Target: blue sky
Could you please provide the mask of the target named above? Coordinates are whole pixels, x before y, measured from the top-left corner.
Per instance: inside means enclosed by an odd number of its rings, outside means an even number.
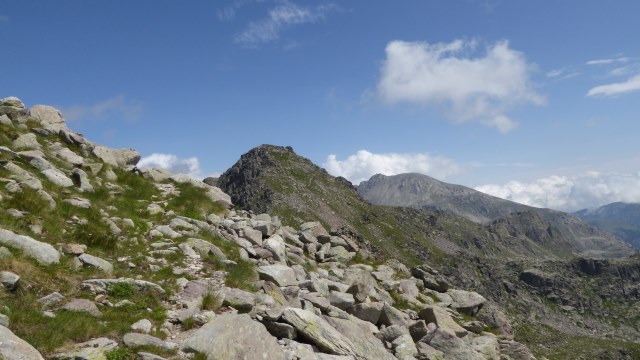
[[[70,127],[91,139],[114,147],[132,147],[144,154],[145,163],[203,176],[223,172],[250,148],[265,143],[289,146],[336,175],[342,175],[357,183],[379,171],[386,174],[420,172],[531,205],[573,210],[617,201],[640,202],[640,157],[638,112],[640,101],[640,43],[635,39],[640,32],[640,2],[626,0],[606,1],[317,1],[271,0],[203,1],[24,1],[5,2],[0,9],[0,36],[2,40],[0,96],[18,95],[27,105],[48,104],[62,109]]]

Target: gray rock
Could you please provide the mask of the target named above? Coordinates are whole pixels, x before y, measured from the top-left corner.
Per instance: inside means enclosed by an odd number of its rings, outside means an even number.
[[[355,282],[348,288],[347,292],[353,295],[356,302],[361,303],[366,302],[368,298],[376,295],[376,291],[374,287],[368,283],[360,282]]]
[[[371,333],[367,331],[363,331],[363,328],[359,326],[350,320],[335,318],[324,316],[323,318],[347,340],[351,345],[351,353],[348,355],[353,355],[356,359],[363,360],[373,359],[380,360],[394,360],[395,358],[387,352],[382,342]]]
[[[119,346],[116,341],[102,337],[103,338],[98,338],[85,342],[73,345],[60,353],[55,354],[50,358],[58,360],[102,360],[106,359],[105,353],[115,349]]]
[[[60,248],[63,253],[70,255],[78,256],[84,254],[87,248],[87,246],[83,244],[74,244],[68,243],[70,244],[64,243]]]
[[[484,335],[473,338],[471,342],[471,346],[475,351],[479,353],[486,359],[500,359],[500,345],[496,336],[492,334],[487,334],[489,335]]]
[[[20,278],[21,277],[16,274],[8,271],[0,271],[0,282],[4,287],[6,289],[9,291],[15,291],[17,288],[19,284]]]
[[[75,312],[84,312],[96,317],[101,317],[102,314],[95,304],[95,303],[89,300],[85,299],[73,299],[67,303],[60,309]]]
[[[24,109],[24,105],[20,99],[14,96],[10,96],[5,98],[0,99],[0,106],[7,106],[19,108]]]
[[[294,327],[301,334],[307,339],[322,350],[333,354],[344,355],[355,355],[352,348],[353,344],[345,338],[345,334],[343,334],[331,326],[327,321],[310,311],[301,309],[288,308],[283,311],[282,319]]]
[[[60,258],[60,254],[54,247],[49,244],[37,241],[30,237],[22,235],[18,235],[9,230],[0,228],[0,244],[19,249],[23,253],[30,257],[34,258],[38,262],[42,264],[47,265],[58,263]]]
[[[137,355],[139,356],[140,360],[166,360],[166,359],[162,357],[151,353],[145,352],[138,352]]]
[[[406,334],[400,336],[393,341],[392,344],[396,358],[400,360],[404,360],[415,359],[415,356],[419,353],[414,342],[410,335]]]
[[[50,106],[44,105],[35,105],[30,108],[28,113],[30,117],[34,118],[42,124],[45,129],[49,127],[56,132],[65,128],[66,126],[64,119],[60,111]]]
[[[518,342],[511,340],[500,340],[500,345],[501,353],[514,359],[521,360],[534,360],[536,359],[529,349],[524,345]]]
[[[75,197],[71,197],[73,198],[64,199],[63,202],[67,203],[73,206],[86,209],[91,208],[91,204],[89,200],[83,198]]]
[[[380,330],[376,337],[381,340],[387,342],[392,342],[399,337],[405,335],[410,335],[409,329],[403,326],[397,325],[393,325],[391,326],[387,326]]]
[[[423,360],[437,360],[444,359],[444,352],[437,350],[429,345],[423,342],[418,342],[415,344],[418,352],[417,358]]]
[[[202,256],[207,256],[210,254],[214,255],[217,258],[221,260],[227,260],[226,256],[222,250],[213,244],[205,240],[196,238],[189,238],[184,243],[194,248],[194,250],[198,252]]]
[[[151,332],[153,324],[147,319],[142,319],[138,321],[131,325],[131,329],[135,331],[135,330],[140,331],[147,334]]]
[[[74,168],[72,171],[72,175],[73,177],[79,185],[79,191],[82,192],[94,192],[94,188],[90,181],[88,176],[87,173],[82,170],[78,168]]]
[[[0,124],[5,125],[11,125],[12,127],[12,123],[8,116],[7,117],[4,113],[3,115],[0,115]]]
[[[246,314],[237,315],[231,314],[216,316],[212,321],[206,324],[185,340],[181,349],[186,352],[197,352],[205,354],[210,358],[257,360],[263,360],[267,359],[280,360],[285,358],[283,353],[275,338],[270,334],[262,324],[254,321]]]
[[[8,360],[44,360],[41,354],[32,346],[12,333],[9,329],[3,326],[0,326],[0,358]]]
[[[45,296],[38,299],[38,302],[42,304],[43,308],[45,308],[53,306],[63,301],[64,300],[64,296],[58,292],[54,292],[50,294]]]
[[[74,185],[72,180],[60,171],[54,168],[50,168],[42,171],[41,172],[49,181],[58,186],[63,187],[71,187]]]
[[[133,333],[128,333],[123,336],[123,342],[127,347],[150,346],[156,347],[167,350],[172,350],[176,348],[177,344],[170,342],[166,342],[156,337],[147,334]]]
[[[10,320],[8,316],[0,313],[0,326],[3,326],[8,328],[10,325]]]
[[[263,236],[262,232],[249,227],[246,227],[242,229],[242,233],[241,237],[249,241],[253,244],[258,246],[262,246],[263,242],[262,238]]]
[[[273,235],[263,242],[263,247],[268,250],[273,254],[273,257],[277,262],[286,263],[286,256],[285,243],[283,239],[278,235]]]
[[[426,321],[422,320],[418,320],[409,326],[409,330],[410,334],[414,340],[415,341],[417,341],[421,339],[428,334],[429,331],[427,325]]]
[[[78,166],[82,165],[84,162],[84,158],[78,155],[74,152],[67,148],[63,148],[54,152],[54,156],[66,162],[71,165]]]
[[[85,253],[79,256],[78,259],[82,262],[84,266],[96,267],[108,274],[111,274],[113,271],[113,265],[109,262],[105,260],[95,256],[90,255]]]
[[[362,320],[367,321],[373,324],[378,324],[382,310],[385,304],[382,302],[371,302],[367,303],[362,303],[354,305],[352,308],[348,309],[348,312],[352,315]]]
[[[142,280],[136,280],[128,278],[121,278],[117,279],[94,279],[84,280],[81,284],[81,288],[86,288],[84,287],[92,288],[92,287],[103,292],[110,290],[114,285],[121,283],[127,283],[133,286],[137,291],[150,290],[159,296],[164,296],[165,292],[163,288],[157,284],[150,282]]]
[[[141,157],[139,153],[131,149],[114,149],[101,146],[95,146],[92,150],[92,154],[100,159],[105,163],[113,166],[120,167],[125,167],[129,165],[136,165],[139,161]]]
[[[240,289],[225,287],[223,291],[224,301],[223,299],[222,305],[226,306],[230,306],[242,312],[247,312],[251,311],[255,303],[256,299],[255,295],[251,293],[244,291]]]
[[[332,305],[337,307],[343,310],[346,310],[355,304],[354,298],[352,294],[334,291],[329,294],[327,298]]]
[[[350,252],[341,246],[333,247],[326,252],[325,253],[325,261],[334,261],[342,263],[346,263],[355,257],[356,253],[354,252]]]
[[[296,339],[298,336],[296,329],[292,326],[288,324],[284,323],[268,321],[263,322],[263,323],[270,334],[279,339],[287,338],[285,339]]]
[[[27,134],[22,134],[17,137],[12,143],[12,150],[37,150],[41,148],[41,145],[38,143],[36,135],[32,133],[25,133]]]
[[[450,306],[460,312],[464,313],[468,315],[473,316],[479,311],[487,300],[482,296],[478,293],[469,291],[453,289],[448,289],[447,294],[452,297],[453,302]]]
[[[66,129],[61,129],[58,133],[62,138],[63,140],[69,144],[74,145],[80,145],[85,143],[85,141],[84,137],[80,134],[70,131]]]
[[[455,322],[446,310],[438,306],[428,306],[420,311],[419,317],[424,320],[428,323],[435,323],[439,328],[444,329],[453,333],[460,337],[465,337],[468,333],[468,331]]]
[[[453,332],[442,328],[437,328],[433,334],[429,334],[431,338],[429,344],[434,348],[443,352],[445,359],[460,360],[483,360],[486,358],[475,351],[461,339],[456,336]]]
[[[281,264],[271,265],[261,266],[257,269],[260,279],[273,282],[277,285],[281,287],[293,285],[297,284],[295,273],[291,268]]]
[[[380,323],[388,326],[395,325],[399,325],[404,327],[408,327],[409,319],[408,315],[390,305],[385,303],[382,310],[380,318]]]

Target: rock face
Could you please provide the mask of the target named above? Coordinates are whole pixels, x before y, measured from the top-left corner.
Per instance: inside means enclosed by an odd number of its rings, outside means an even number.
[[[183,342],[182,349],[188,352],[197,352],[205,354],[211,358],[258,360],[272,359],[277,360],[285,359],[284,354],[274,337],[270,335],[264,326],[254,321],[246,314],[238,315],[228,314],[216,317],[188,338]]]
[[[44,360],[41,354],[34,348],[26,342],[19,338],[4,326],[0,326],[0,358],[8,360]]]

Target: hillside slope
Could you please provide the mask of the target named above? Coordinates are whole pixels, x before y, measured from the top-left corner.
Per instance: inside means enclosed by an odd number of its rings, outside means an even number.
[[[585,222],[593,226],[612,233],[632,246],[636,249],[640,251],[640,204],[616,202],[593,209],[584,209],[573,214]]]
[[[549,250],[545,255],[569,254],[577,256],[602,257],[629,257],[633,252],[631,248],[610,234],[587,225],[578,219],[568,214],[548,209],[540,209],[497,198],[463,186],[445,183],[425,175],[412,173],[392,176],[376,175],[358,185],[358,193],[365,199],[373,204],[416,208],[421,209],[438,210],[458,215],[479,223],[487,224],[489,231],[503,238],[510,236],[522,239],[525,246],[533,250],[529,253],[535,256],[535,247]]]

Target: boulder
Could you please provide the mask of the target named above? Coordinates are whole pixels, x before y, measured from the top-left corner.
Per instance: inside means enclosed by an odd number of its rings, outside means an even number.
[[[56,132],[66,128],[65,121],[62,114],[59,110],[47,105],[35,105],[30,108],[28,112],[29,116],[33,118],[39,122],[46,128],[50,128]]]
[[[85,299],[73,299],[67,303],[60,309],[75,312],[81,312],[89,314],[95,317],[101,317],[102,314],[93,301]]]
[[[362,320],[367,321],[375,325],[379,322],[380,316],[385,303],[382,302],[370,302],[366,303],[355,304],[352,308],[348,309],[348,312],[354,316]]]
[[[21,277],[16,274],[12,272],[6,271],[0,271],[0,284],[2,284],[6,290],[11,291],[15,291],[19,284],[20,278]]]
[[[267,359],[280,360],[285,358],[284,354],[277,341],[262,324],[254,321],[246,314],[224,314],[215,318],[186,339],[182,345],[182,350],[186,352],[196,352],[204,354],[210,358],[255,360],[263,360]]]
[[[54,168],[50,168],[42,171],[41,172],[50,182],[60,187],[66,188],[67,187],[71,187],[74,185],[72,180],[59,170]]]
[[[363,331],[362,327],[351,321],[346,319],[334,318],[326,316],[323,316],[324,319],[347,340],[351,343],[351,353],[357,360],[367,360],[371,359],[382,360],[394,360],[393,356],[387,352],[382,342],[371,333],[367,331]]]
[[[282,319],[291,325],[302,335],[312,343],[322,350],[332,354],[343,355],[355,355],[352,349],[353,345],[350,341],[346,339],[346,334],[340,332],[334,328],[324,319],[310,311],[301,309],[292,308],[288,308],[283,311]]]
[[[410,335],[406,334],[395,339],[392,343],[392,347],[394,351],[394,354],[398,360],[406,360],[415,359],[415,356],[419,353],[414,342]]]
[[[280,264],[260,266],[257,270],[261,280],[272,281],[277,285],[281,287],[295,285],[298,283],[296,279],[295,272],[289,267],[285,265]]]
[[[30,237],[22,235],[18,235],[9,230],[0,228],[0,244],[19,249],[23,253],[30,257],[34,258],[38,262],[42,264],[47,265],[58,263],[60,258],[60,254],[54,247],[49,244],[38,241]]]
[[[140,291],[147,290],[151,291],[159,296],[164,296],[165,292],[163,288],[157,284],[148,281],[142,280],[136,280],[129,278],[121,278],[117,279],[92,279],[84,280],[81,284],[81,288],[92,288],[98,291],[105,292],[110,290],[114,285],[122,283],[127,283],[133,286],[136,291]]]
[[[382,328],[376,336],[380,340],[388,342],[392,342],[399,337],[405,335],[410,335],[409,331],[406,327],[398,325],[389,326]]]
[[[131,329],[135,331],[139,331],[147,334],[151,332],[153,324],[147,319],[142,319],[138,321],[131,325]]]
[[[334,291],[329,294],[327,298],[332,305],[337,307],[343,310],[346,310],[355,304],[354,298],[352,294]]]
[[[409,319],[408,315],[390,305],[385,303],[382,309],[380,319],[380,323],[388,326],[395,325],[399,325],[404,327],[408,327]]]
[[[453,319],[446,310],[438,306],[428,306],[420,311],[419,315],[420,319],[424,320],[428,323],[435,323],[438,327],[446,330],[455,334],[460,337],[465,337],[469,332],[463,328],[453,320]]]
[[[111,274],[113,271],[113,265],[109,262],[105,260],[95,256],[91,255],[85,253],[79,256],[78,258],[84,266],[96,267],[108,274]]]
[[[116,341],[103,337],[101,338],[97,338],[86,342],[75,344],[63,350],[62,352],[54,354],[51,358],[57,360],[102,360],[106,359],[105,353],[115,349],[119,346]]]
[[[451,297],[453,301],[451,307],[455,309],[460,312],[464,313],[468,315],[473,316],[479,311],[487,300],[482,296],[476,292],[454,289],[450,289],[446,292]]]
[[[153,336],[147,334],[133,333],[128,333],[123,336],[123,342],[125,346],[130,347],[148,346],[157,347],[166,350],[172,350],[176,348],[177,344],[170,342],[166,342],[160,339]]]
[[[222,250],[213,244],[205,240],[196,238],[189,238],[184,243],[190,246],[202,256],[207,256],[210,254],[214,255],[217,258],[221,260],[227,260],[226,256]]]
[[[11,146],[14,151],[21,150],[37,150],[41,148],[41,145],[38,143],[36,135],[32,133],[26,133],[20,135],[13,141]]]
[[[226,306],[230,306],[242,312],[250,312],[256,300],[256,298],[254,294],[244,291],[240,289],[225,287],[223,292],[224,298],[222,305]]]
[[[430,338],[429,345],[438,350],[442,351],[444,354],[444,359],[459,360],[483,360],[486,358],[476,351],[475,351],[461,339],[456,336],[453,332],[443,328],[438,328],[429,336]]]
[[[7,328],[3,326],[0,326],[0,359],[13,360],[44,360],[41,354],[32,346],[25,341],[21,339],[14,334]]]
[[[102,146],[95,146],[92,150],[92,154],[107,164],[118,167],[134,166],[138,163],[141,157],[139,153],[134,150],[130,149],[114,149]]]
[[[286,256],[285,243],[283,239],[278,235],[273,235],[263,242],[263,247],[268,250],[273,254],[273,257],[277,262],[286,263]]]

